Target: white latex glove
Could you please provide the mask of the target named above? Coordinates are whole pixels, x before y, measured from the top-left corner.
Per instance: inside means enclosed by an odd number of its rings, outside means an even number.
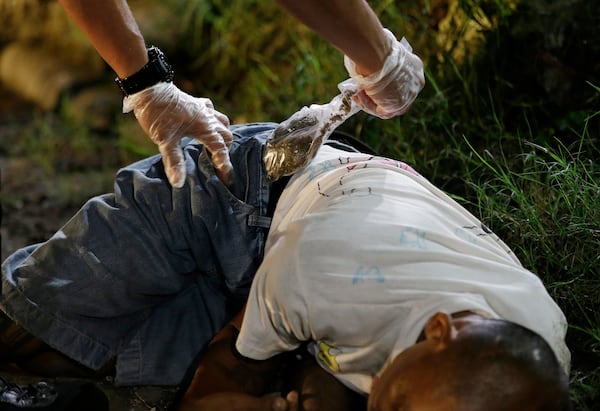
[[[124,98],[123,105],[123,113],[133,111],[141,127],[158,147],[162,157],[166,174],[172,186],[178,188],[183,186],[186,174],[183,153],[180,141],[182,137],[190,137],[194,138],[204,145],[210,154],[217,174],[222,181],[226,182],[232,170],[232,165],[229,158],[228,145],[232,142],[233,137],[229,129],[229,119],[223,114],[215,110],[210,99],[194,97],[182,91],[172,83],[162,82]]]
[[[345,55],[344,62],[345,66],[350,76],[358,83],[359,91],[354,98],[356,103],[366,112],[384,119],[391,118],[405,113],[415,99],[425,83],[422,61],[418,56],[412,53],[412,49],[406,40],[398,41],[391,31],[384,29],[388,38],[390,49],[383,66],[379,71],[365,77],[357,72],[354,62]]]

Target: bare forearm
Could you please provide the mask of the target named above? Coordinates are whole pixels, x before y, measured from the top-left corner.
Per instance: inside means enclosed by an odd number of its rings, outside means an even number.
[[[133,16],[126,0],[58,0],[61,4],[71,19],[85,34],[101,56],[120,77],[126,77],[138,71],[147,61],[147,52],[143,37]]]
[[[362,74],[367,75],[379,70],[382,66],[389,49],[386,47],[387,41],[383,32],[383,28],[378,18],[365,0],[277,0],[281,6],[353,60]]]

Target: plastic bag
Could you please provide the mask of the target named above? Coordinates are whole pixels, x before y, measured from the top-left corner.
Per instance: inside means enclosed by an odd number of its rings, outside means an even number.
[[[284,176],[290,175],[305,167],[315,156],[318,150],[335,129],[360,109],[354,102],[352,96],[359,90],[355,80],[349,79],[337,85],[341,93],[334,97],[328,104],[320,105],[314,104],[308,107],[304,107],[279,125],[273,132],[271,139],[267,142],[263,160],[270,180],[274,181]]]

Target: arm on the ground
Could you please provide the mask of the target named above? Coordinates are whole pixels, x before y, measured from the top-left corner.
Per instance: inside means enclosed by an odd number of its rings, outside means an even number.
[[[262,361],[253,360],[245,357],[238,353],[235,347],[235,343],[243,316],[243,310],[216,335],[208,346],[195,372],[193,379],[186,391],[179,406],[179,410],[183,411],[194,410],[222,410],[226,409],[242,411],[262,410],[295,411],[297,398],[293,394],[284,399],[280,397],[266,395],[274,383],[281,365],[281,355]]]

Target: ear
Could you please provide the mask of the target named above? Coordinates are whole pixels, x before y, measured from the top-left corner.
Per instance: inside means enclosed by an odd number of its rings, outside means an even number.
[[[451,340],[455,339],[456,331],[454,327],[452,318],[449,314],[441,312],[436,312],[428,321],[424,329],[426,341],[433,343],[435,348],[440,350],[445,348]]]

